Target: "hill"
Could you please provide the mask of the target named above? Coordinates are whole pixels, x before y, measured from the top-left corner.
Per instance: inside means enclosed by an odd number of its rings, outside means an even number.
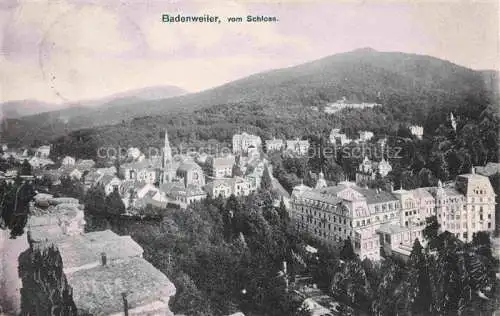
[[[115,107],[128,104],[134,104],[139,102],[170,98],[170,97],[179,96],[188,92],[176,86],[157,86],[155,87],[149,87],[121,92],[106,97],[59,104],[44,102],[36,100],[27,100],[11,101],[0,103],[2,117],[7,118],[19,118],[27,116],[31,116],[43,113],[54,112],[52,115],[59,115],[68,119],[80,115],[89,115],[95,108],[102,107],[102,108]]]
[[[293,121],[305,116],[317,117],[320,113],[311,110],[312,106],[321,107],[345,96],[349,100],[380,103],[396,121],[407,121],[422,124],[426,121],[428,114],[437,109],[451,110],[469,103],[477,104],[488,102],[492,95],[491,82],[485,84],[485,72],[476,71],[442,60],[429,56],[392,52],[380,52],[370,49],[361,49],[350,52],[335,55],[289,68],[279,69],[257,74],[202,92],[158,100],[131,100],[110,102],[91,111],[67,115],[63,110],[30,117],[9,124],[11,130],[19,129],[23,139],[43,138],[60,135],[76,129],[118,124],[130,126],[127,122],[140,117],[152,117],[141,120],[144,125],[166,124],[174,115],[178,118],[181,113],[192,113],[204,117],[211,115],[211,123],[229,123],[242,126],[242,118],[252,118],[255,124],[264,126],[269,123],[268,117],[277,117]],[[204,124],[209,122],[197,120],[188,124]],[[255,122],[260,117],[260,123]]]

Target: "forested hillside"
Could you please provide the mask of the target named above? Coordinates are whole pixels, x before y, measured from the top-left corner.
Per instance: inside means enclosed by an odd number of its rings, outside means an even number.
[[[250,76],[207,91],[161,100],[131,102],[127,104],[108,105],[90,113],[64,115],[59,112],[52,112],[19,120],[8,120],[2,124],[3,138],[11,142],[22,141],[27,145],[36,140],[46,141],[78,129],[109,125],[122,124],[104,130],[121,129],[133,125],[140,129],[144,126],[169,123],[174,118],[180,119],[179,125],[189,126],[193,121],[208,125],[208,121],[220,124],[237,124],[243,127],[261,128],[266,122],[277,121],[296,126],[304,126],[303,121],[320,121],[320,126],[330,125],[336,118],[329,118],[321,113],[322,106],[345,96],[350,101],[382,103],[382,115],[374,120],[425,123],[431,113],[438,111],[448,112],[460,108],[464,111],[476,112],[475,106],[491,102],[497,76],[485,71],[474,71],[437,58],[412,54],[379,52],[368,49],[363,49],[335,55],[319,60],[293,67],[271,71]],[[134,118],[149,116],[138,125]],[[318,107],[320,111],[313,111],[312,106]],[[345,115],[354,117],[359,116],[355,113]],[[225,120],[218,120],[223,112]],[[373,123],[374,128],[381,125]]]

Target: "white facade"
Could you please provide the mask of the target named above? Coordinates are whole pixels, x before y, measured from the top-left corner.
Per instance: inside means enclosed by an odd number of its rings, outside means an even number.
[[[374,135],[373,132],[369,131],[360,131],[359,133],[359,137],[360,141],[364,142],[368,141],[372,139]]]
[[[268,152],[279,151],[283,149],[284,145],[284,143],[282,139],[277,139],[273,138],[275,139],[270,139],[265,141],[266,152]]]
[[[308,140],[299,140],[298,138],[295,140],[287,140],[286,143],[286,149],[287,151],[291,151],[297,154],[301,155],[305,155],[308,153],[310,145]]]
[[[424,131],[422,126],[421,126],[414,125],[409,127],[411,134],[415,136],[419,139],[422,139],[423,137],[423,133]]]
[[[262,144],[262,139],[258,136],[245,133],[241,133],[243,134],[237,134],[233,135],[232,143],[232,147],[233,153],[247,153],[249,148],[253,147],[254,148],[260,148]]]
[[[74,158],[70,156],[67,156],[62,159],[61,164],[63,166],[74,166],[76,162]]]
[[[341,242],[350,237],[356,253],[363,259],[379,260],[381,248],[394,254],[408,255],[416,238],[425,245],[423,234],[427,218],[436,215],[442,231],[448,231],[462,241],[470,242],[474,233],[481,231],[493,232],[495,228],[495,194],[488,178],[472,173],[458,176],[454,183],[444,186],[440,183],[438,187],[422,188],[411,190],[400,190],[389,192],[359,187],[351,183],[340,183],[339,186],[314,189],[302,185],[294,188],[291,200],[291,215],[297,230],[305,231],[326,242]]]

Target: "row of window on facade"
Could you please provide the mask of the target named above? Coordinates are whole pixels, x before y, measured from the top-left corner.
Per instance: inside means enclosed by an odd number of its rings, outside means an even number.
[[[370,218],[366,219],[365,221],[365,219],[358,221],[355,222],[355,227],[363,226],[372,224],[371,223],[371,219]],[[389,215],[387,214],[384,215],[383,220],[386,221],[390,219],[394,219],[396,216],[396,214],[394,213],[390,213]],[[375,222],[381,221],[379,216],[375,216]]]
[[[460,223],[453,223],[453,222],[446,224],[448,222],[443,222],[443,228],[456,229],[460,229],[461,227]],[[465,222],[462,223],[462,228],[465,229],[469,228],[468,227],[467,223]],[[476,228],[476,223],[474,222],[471,223],[473,229]],[[491,227],[491,222],[488,222],[487,224],[487,228],[490,229]],[[491,218],[491,216],[488,217]],[[479,227],[480,229],[482,228],[480,227]],[[481,226],[483,225],[478,225]]]

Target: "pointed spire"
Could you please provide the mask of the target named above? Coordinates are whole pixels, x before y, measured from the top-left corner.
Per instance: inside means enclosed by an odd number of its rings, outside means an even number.
[[[442,188],[443,185],[441,180],[438,180],[438,188]]]

